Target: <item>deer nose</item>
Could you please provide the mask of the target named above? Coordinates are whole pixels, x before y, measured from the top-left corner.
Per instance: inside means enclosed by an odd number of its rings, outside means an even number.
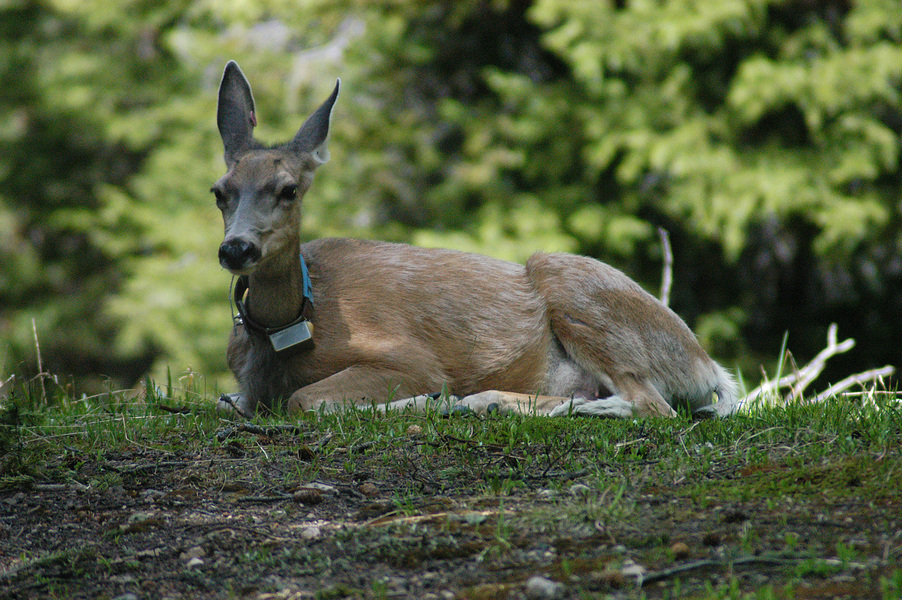
[[[242,240],[230,240],[222,243],[219,249],[219,261],[222,267],[231,271],[239,271],[254,265],[261,257],[261,251],[255,244]]]

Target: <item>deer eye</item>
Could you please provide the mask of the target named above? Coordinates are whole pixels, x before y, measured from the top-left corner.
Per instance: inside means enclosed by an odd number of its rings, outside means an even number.
[[[279,191],[278,196],[279,200],[290,201],[295,200],[297,196],[298,192],[298,184],[287,184]]]
[[[217,206],[221,209],[225,207],[227,201],[225,195],[221,189],[214,186],[210,190],[214,195],[216,202]]]

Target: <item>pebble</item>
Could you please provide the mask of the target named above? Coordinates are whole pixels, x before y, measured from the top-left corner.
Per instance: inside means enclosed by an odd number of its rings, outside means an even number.
[[[423,432],[423,428],[418,425],[413,424],[408,427],[406,431],[407,435],[417,437],[422,436]]]
[[[313,505],[321,503],[323,500],[323,493],[319,490],[314,488],[306,487],[294,492],[293,497],[294,501],[306,505]]]
[[[681,560],[690,557],[690,550],[687,544],[680,542],[676,542],[671,546],[670,550],[676,560]]]
[[[301,531],[301,537],[306,540],[311,540],[320,538],[322,534],[321,529],[317,526],[308,526]]]
[[[336,495],[340,492],[336,487],[329,485],[315,482],[311,482],[304,485],[301,489],[315,489],[325,494]]]
[[[555,582],[549,579],[539,576],[532,576],[526,583],[526,594],[528,598],[539,600],[544,599],[554,599],[562,597],[565,589],[563,584]]]
[[[370,482],[366,482],[360,486],[359,491],[364,495],[371,498],[378,496],[379,492],[378,487],[374,484]]]

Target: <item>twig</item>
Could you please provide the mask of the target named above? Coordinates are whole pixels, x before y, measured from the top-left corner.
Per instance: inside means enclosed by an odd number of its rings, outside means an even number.
[[[672,284],[672,278],[673,256],[668,231],[662,227],[658,227],[658,233],[661,239],[663,258],[663,266],[662,281],[660,295],[660,300],[665,306],[669,306],[669,301]]]
[[[582,469],[577,471],[558,471],[550,472],[547,470],[537,475],[532,475],[524,474],[520,479],[527,481],[539,481],[549,479],[574,479],[585,476],[589,473],[589,469]]]
[[[47,405],[47,398],[44,380],[44,373],[41,354],[36,327],[35,317],[32,317],[32,326],[35,346],[38,371],[38,375],[41,387],[42,398],[42,404]]]
[[[189,414],[192,412],[191,408],[187,406],[179,407],[172,407],[158,403],[157,408],[162,411],[173,414]]]
[[[277,494],[279,495],[263,496],[255,496],[239,497],[235,500],[240,503],[273,503],[286,501],[290,501],[293,497],[289,494]]]
[[[841,343],[837,344],[837,326],[834,322],[828,329],[828,347],[820,352],[803,370],[799,372],[800,377],[798,382],[792,389],[790,394],[791,398],[796,398],[800,397],[804,388],[817,378],[826,366],[826,360],[836,354],[848,351],[855,346],[855,340],[851,338],[845,340]]]
[[[240,407],[232,398],[230,394],[224,393],[220,395],[219,402],[223,403],[227,405],[233,409],[238,415],[244,418],[248,419],[253,416]]]
[[[837,326],[834,322],[828,329],[828,340],[827,347],[820,352],[804,367],[775,381],[766,381],[746,395],[742,402],[745,403],[767,394],[775,392],[782,388],[791,387],[790,391],[785,400],[797,399],[801,396],[805,388],[819,376],[826,366],[826,361],[834,355],[849,351],[855,344],[855,340],[851,338],[837,344]]]
[[[699,561],[677,566],[672,568],[648,573],[642,579],[641,585],[644,586],[651,583],[667,579],[689,572],[702,569],[715,568],[727,568],[734,566],[754,565],[758,564],[779,566],[784,565],[794,565],[806,559],[759,557],[745,557],[729,561],[705,560]]]
[[[877,380],[892,375],[896,369],[892,366],[888,365],[883,367],[866,371],[852,375],[831,386],[826,390],[814,398],[812,402],[820,402],[858,384],[863,385],[868,382]]]
[[[168,469],[176,469],[188,466],[190,462],[184,461],[162,461],[153,463],[115,465],[111,463],[104,464],[103,467],[118,473],[126,474],[130,474]]]

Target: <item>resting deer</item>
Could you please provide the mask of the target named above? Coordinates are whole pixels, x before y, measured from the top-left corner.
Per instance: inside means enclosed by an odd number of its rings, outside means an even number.
[[[288,143],[268,148],[253,139],[256,114],[250,85],[234,61],[226,65],[219,92],[217,121],[228,172],[211,188],[224,218],[225,236],[219,250],[219,263],[238,278],[234,298],[239,314],[228,345],[228,361],[242,391],[220,401],[245,414],[285,402],[290,412],[344,405],[424,408],[430,394],[443,390],[459,398],[460,406],[478,411],[499,408],[553,415],[582,414],[614,417],[675,415],[674,407],[684,405],[694,412],[724,413],[736,403],[736,385],[726,371],[707,356],[684,321],[622,272],[593,259],[569,254],[534,254],[524,266],[470,253],[354,239],[324,239],[300,242],[301,202],[316,169],[328,161],[327,138],[339,84]]]

